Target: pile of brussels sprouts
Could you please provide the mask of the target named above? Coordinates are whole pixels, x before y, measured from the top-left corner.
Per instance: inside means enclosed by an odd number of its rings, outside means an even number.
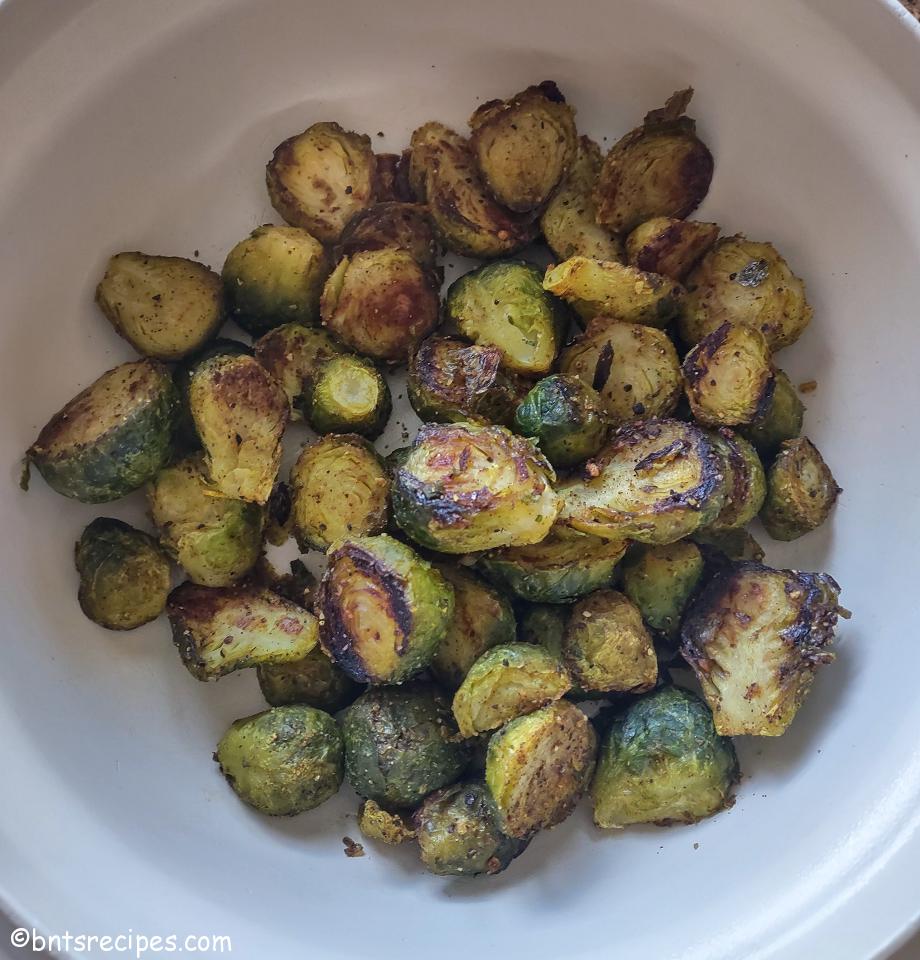
[[[433,121],[418,128],[402,156],[373,153],[370,139],[324,121],[281,143],[266,167],[268,193],[285,226],[263,225],[229,251],[220,276],[190,260],[125,251],[112,257],[95,295],[102,313],[141,356],[105,373],[49,420],[26,456],[55,491],[87,503],[105,503],[144,489],[154,534],[102,517],[87,526],[76,548],[80,606],[101,627],[127,631],[167,613],[181,662],[200,681],[254,667],[269,710],[235,721],[216,748],[218,767],[241,799],[266,815],[292,815],[314,808],[336,792],[345,776],[364,801],[358,819],[365,836],[388,844],[416,840],[425,868],[443,875],[497,873],[539,832],[562,822],[589,790],[598,827],[695,822],[731,805],[739,769],[731,736],[783,734],[807,694],[818,666],[830,660],[840,590],[830,575],[769,568],[746,526],[758,516],[770,537],[792,541],[824,523],[839,492],[830,471],[802,430],[803,404],[774,356],[797,339],[812,318],[803,284],[774,247],[687,218],[708,192],[714,160],[685,113],[692,91],[678,92],[603,155],[598,145],[576,131],[573,109],[551,81],[475,110],[467,137]],[[423,423],[409,444],[384,457],[373,447],[392,411],[387,371],[407,365],[409,401]],[[289,540],[328,559],[318,585],[299,560],[282,576],[263,553]],[[486,261],[441,291],[443,251]],[[279,479],[283,436],[300,420],[319,436],[291,433],[302,447],[288,477]],[[557,261],[547,269],[514,256],[541,237]],[[217,337],[231,320],[254,342]],[[701,693],[673,684],[670,673],[682,669]],[[174,565],[186,580],[171,590]]]

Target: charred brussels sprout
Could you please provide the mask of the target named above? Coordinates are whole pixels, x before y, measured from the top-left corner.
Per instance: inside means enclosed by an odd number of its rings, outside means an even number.
[[[373,202],[375,187],[375,159],[368,136],[346,131],[334,121],[313,124],[305,131],[282,142],[275,150],[266,170],[266,183],[273,207],[289,225],[306,229],[323,243],[335,243],[353,216]]]
[[[108,262],[105,274],[96,289],[96,302],[116,331],[142,355],[165,361],[177,360],[201,348],[217,331],[223,319],[223,305],[220,278],[204,265],[184,258],[147,255],[139,252],[125,252],[114,255]]]
[[[434,691],[423,686],[412,686],[404,688],[379,688],[368,691],[343,712],[341,719],[345,748],[345,770],[350,783],[359,795],[396,808],[413,808],[429,793],[457,780],[463,773],[468,761],[468,748],[460,741],[448,705]]]
[[[727,481],[724,460],[712,439],[696,426],[674,420],[651,420],[620,427],[597,457],[586,465],[583,479],[567,482],[559,490],[562,501],[560,521],[581,531],[614,540],[635,539],[646,543],[661,544],[674,542],[709,524],[719,515],[727,496]]]
[[[514,420],[515,432],[534,438],[544,455],[556,468],[569,468],[596,454],[606,438],[608,426],[600,407],[600,401],[596,392],[576,377],[556,373],[541,380],[530,390],[516,410]]]
[[[27,460],[36,467],[49,486],[62,495],[88,503],[103,503],[120,498],[145,484],[167,463],[173,453],[173,435],[178,413],[178,394],[168,370],[157,361],[144,360],[123,364],[107,372],[75,397],[50,419],[26,453]]]
[[[726,502],[711,526],[714,531],[740,529],[754,519],[760,510],[766,494],[766,480],[763,467],[755,450],[745,439],[729,430],[724,429],[711,437],[724,457],[729,484]]]
[[[680,541],[672,544],[657,546],[642,545],[629,554],[623,566],[623,591],[638,608],[647,626],[669,640],[675,640],[679,635],[681,619],[685,608],[704,575],[705,565],[701,551],[694,542]]]
[[[717,573],[687,611],[682,628],[682,654],[695,671],[713,713],[717,732],[725,736],[750,735],[778,736],[784,733],[810,689],[817,667],[834,659],[829,649],[840,612],[838,605],[839,585],[827,574],[777,570],[754,563],[740,563]]]
[[[768,534],[775,540],[786,541],[794,540],[815,529],[825,522],[841,491],[820,453],[805,437],[783,442],[768,474],[768,490],[761,514],[761,519]]]
[[[543,282],[544,289],[568,302],[581,317],[587,320],[600,315],[609,316],[623,322],[637,323],[660,328],[664,327],[677,315],[684,290],[677,283],[661,275],[643,272],[615,261],[598,261],[582,256],[575,256],[547,270]]]
[[[470,143],[481,173],[493,196],[511,210],[525,213],[542,207],[565,175],[575,156],[577,140],[573,111],[553,81],[547,81],[530,87],[506,101],[494,100],[482,104],[469,120],[472,133]]]
[[[695,133],[695,121],[683,115],[693,94],[692,88],[674,93],[663,107],[647,113],[643,125],[633,130],[616,143],[606,156],[598,178],[594,194],[598,222],[617,234],[631,231],[639,224],[654,217],[685,218],[696,208],[708,192],[714,166],[712,155]]]
[[[595,824],[602,828],[617,828],[638,823],[653,823],[661,826],[694,823],[733,804],[732,789],[741,777],[732,741],[716,734],[709,708],[689,691],[674,687],[662,687],[631,704],[615,720],[602,745],[592,788]]]
[[[162,543],[194,583],[206,586],[230,586],[252,569],[261,553],[264,513],[260,506],[223,495],[206,481],[200,456],[192,456],[162,470],[148,486],[147,495],[151,518],[156,526]]]
[[[453,711],[461,736],[468,738],[499,727],[507,722],[559,699],[571,688],[571,680],[562,662],[543,647],[525,643],[512,643],[494,647],[483,654],[472,666],[453,698]]]
[[[453,590],[437,570],[408,547],[386,535],[341,540],[329,553],[327,570],[321,582],[317,603],[323,649],[344,672],[358,682],[398,684],[418,672],[430,663],[451,622],[454,607]]]
[[[560,372],[577,377],[598,393],[601,410],[611,423],[618,424],[637,419],[668,416],[675,411],[682,389],[682,377],[677,353],[671,341],[663,331],[645,325],[619,322],[611,318],[598,316],[589,322],[584,333],[562,351],[560,358]]]
[[[263,225],[259,227],[230,251],[223,266],[222,277],[229,317],[248,333],[256,337],[285,323],[293,322],[309,325],[318,324],[320,296],[331,266],[321,243],[305,230],[288,226]]]
[[[422,421],[449,423],[462,421],[507,424],[511,421],[516,405],[525,388],[519,377],[504,370],[501,365],[503,354],[499,347],[470,344],[458,339],[443,337],[430,337],[421,343],[410,362],[407,386],[409,401]]]
[[[750,241],[741,235],[720,239],[688,277],[686,283],[688,293],[679,323],[680,335],[687,344],[694,344],[726,322],[745,325],[761,331],[771,349],[775,351],[796,341],[809,323],[813,312],[806,300],[804,283],[791,270],[772,244]]]
[[[561,823],[572,811],[590,781],[594,768],[597,744],[594,730],[584,714],[573,704],[562,700],[508,723],[491,738],[488,749],[485,778],[497,812],[501,829],[508,835],[526,839],[535,832]]]
[[[657,217],[639,225],[629,235],[626,242],[626,250],[629,263],[639,270],[662,275],[678,282],[682,281],[699,259],[708,252],[717,240],[719,233],[719,224],[662,217]]]
[[[474,876],[499,873],[526,849],[529,841],[508,837],[499,827],[486,785],[481,780],[452,785],[429,796],[415,813],[414,818],[422,862],[428,871],[439,876]]]
[[[398,202],[382,202],[358,213],[347,225],[337,249],[340,257],[351,257],[360,252],[397,248],[408,251],[418,264],[432,269],[436,267],[438,248],[432,224],[424,205]]]
[[[389,811],[383,808],[373,800],[364,800],[360,806],[358,820],[359,828],[364,836],[369,839],[392,845],[396,845],[415,838],[416,833],[406,817],[401,814]]]
[[[805,408],[787,374],[781,370],[776,370],[773,393],[763,413],[751,423],[738,429],[749,440],[764,458],[772,457],[778,450],[783,441],[794,439],[800,435],[804,417]]]
[[[332,713],[339,710],[354,701],[361,691],[361,687],[339,669],[319,647],[314,647],[304,658],[286,663],[258,665],[257,672],[260,689],[266,701],[273,706],[280,706],[292,703],[300,703]]]
[[[359,436],[329,435],[304,448],[291,471],[292,509],[294,535],[302,551],[313,549],[324,551],[335,542],[349,536],[368,536],[384,532],[388,524],[390,479],[384,464],[369,442]]]
[[[169,561],[153,537],[118,520],[99,517],[86,527],[75,548],[75,563],[80,579],[78,598],[83,613],[100,626],[113,630],[130,630],[156,619],[164,611],[170,584]]]
[[[385,427],[392,409],[392,399],[387,381],[371,361],[355,355],[343,354],[332,357],[320,368],[314,380],[307,417],[311,427],[318,433],[355,433],[370,439],[378,437]]]
[[[423,425],[410,449],[401,457],[393,478],[393,514],[398,526],[422,546],[452,554],[540,542],[551,529],[559,508],[559,500],[552,486],[553,470],[528,441],[499,426],[456,425]]]
[[[318,623],[312,614],[268,590],[256,587],[209,588],[187,582],[174,589],[168,598],[167,611],[172,629],[174,642],[187,669],[199,680],[214,679],[236,670],[266,664],[276,664],[302,660],[318,643]]]
[[[623,251],[621,242],[597,224],[592,190],[602,163],[600,147],[588,137],[582,136],[579,140],[576,155],[568,174],[550,199],[539,222],[546,241],[558,260],[565,260],[575,256],[583,256],[602,261],[623,260]]]
[[[343,779],[343,741],[335,720],[323,711],[301,704],[278,707],[235,721],[218,744],[215,757],[225,778],[240,798],[261,813],[276,816],[291,816],[317,807],[337,792]]]
[[[406,362],[415,346],[435,328],[439,321],[439,299],[432,273],[418,263],[407,250],[386,248],[361,251],[341,260],[324,287],[321,304],[322,321],[336,337],[353,349],[374,359],[394,363]]]
[[[501,261],[485,265],[457,279],[447,291],[445,310],[450,320],[462,335],[481,345],[497,347],[501,351],[503,365],[516,373],[532,377],[549,373],[562,342],[568,321],[565,305],[543,290],[542,271],[534,265],[523,261]]]

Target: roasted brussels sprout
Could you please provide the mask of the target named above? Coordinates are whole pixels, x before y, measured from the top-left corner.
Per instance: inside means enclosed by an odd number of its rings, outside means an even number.
[[[775,373],[774,388],[773,393],[763,413],[750,424],[740,427],[739,431],[749,440],[765,459],[774,456],[783,441],[794,439],[800,435],[803,422],[805,409],[794,386],[785,372],[777,369]]]
[[[200,349],[217,331],[223,319],[223,303],[220,278],[203,264],[183,258],[148,255],[138,252],[123,252],[110,258],[103,278],[96,288],[96,303],[119,334],[144,356],[166,361],[176,360]]]
[[[360,251],[341,260],[324,287],[321,303],[322,321],[336,337],[353,349],[372,358],[390,363],[406,362],[417,344],[435,328],[439,321],[439,301],[435,279],[430,271],[417,263],[410,252],[402,249],[385,248]]]
[[[426,667],[433,658],[439,643],[448,630],[453,613],[453,590],[436,569],[401,542],[383,534],[340,541],[329,553],[327,569],[321,581],[317,602],[321,641],[324,650],[345,673],[359,682],[382,683],[399,683]]]
[[[335,122],[315,123],[305,131],[282,142],[275,150],[266,170],[266,181],[271,204],[288,224],[306,229],[323,243],[331,244],[338,240],[346,225],[358,211],[372,205],[375,189],[375,159],[368,136],[346,131]]]
[[[85,528],[75,548],[75,564],[80,579],[78,597],[80,606],[86,616],[101,626],[113,630],[130,630],[156,619],[164,611],[170,584],[170,563],[153,537],[118,520],[109,518],[97,518]]]
[[[284,663],[258,665],[257,672],[259,686],[266,701],[273,706],[280,706],[292,703],[300,703],[332,713],[336,712],[355,700],[362,688],[336,666],[319,647],[314,647],[303,659]]]
[[[486,785],[479,780],[454,785],[429,795],[413,816],[422,861],[428,871],[438,876],[474,876],[499,873],[526,849],[530,839],[518,839],[507,836],[499,827]]]
[[[544,289],[567,301],[585,321],[601,315],[612,317],[623,322],[637,323],[660,328],[665,327],[676,316],[684,292],[682,287],[664,276],[643,272],[615,261],[599,261],[580,256],[575,256],[547,270],[543,282]]]
[[[611,423],[618,424],[637,419],[668,416],[674,412],[681,394],[683,382],[677,353],[671,341],[663,331],[645,325],[619,322],[612,318],[597,316],[589,322],[584,333],[562,351],[559,366],[561,372],[577,377],[598,393],[601,410]]]
[[[712,437],[724,458],[729,485],[725,503],[717,518],[711,523],[711,528],[716,531],[742,528],[756,517],[763,504],[766,493],[766,480],[762,464],[755,450],[743,437],[724,428]]]
[[[396,248],[408,251],[417,263],[430,269],[435,269],[437,262],[438,247],[430,218],[425,205],[397,202],[381,202],[360,212],[348,223],[337,249],[339,257],[351,257],[360,252]]]
[[[641,271],[663,275],[680,283],[699,259],[709,251],[716,241],[720,232],[718,224],[661,217],[656,217],[637,226],[629,235],[626,241],[626,250],[629,263]]]
[[[716,813],[733,804],[732,789],[741,777],[732,741],[716,734],[710,710],[691,691],[667,685],[628,705],[614,721],[602,744],[592,790],[595,823],[602,828],[618,828],[637,823],[652,823],[662,826],[692,823]]]
[[[758,330],[764,335],[771,350],[777,350],[796,341],[809,323],[813,312],[806,300],[804,282],[794,274],[772,244],[750,241],[739,235],[720,239],[686,279],[687,294],[679,322],[680,335],[687,344],[694,344],[726,322],[745,325]]]
[[[563,484],[559,490],[562,501],[560,521],[580,531],[615,540],[635,539],[645,543],[662,544],[673,542],[712,522],[722,509],[727,495],[727,481],[724,461],[713,440],[696,426],[676,420],[650,420],[621,426],[605,448],[585,466],[584,478]]]
[[[608,585],[613,581],[618,564],[626,550],[627,542],[607,540],[581,533],[557,523],[542,541],[535,544],[498,549],[484,554],[477,560],[477,567],[488,579],[523,599],[540,603],[565,603]]]
[[[549,372],[562,342],[568,322],[568,313],[563,303],[544,291],[542,284],[542,271],[535,265],[521,261],[498,261],[478,268],[458,278],[448,289],[445,304],[446,315],[462,335],[481,345],[498,347],[502,354],[502,361],[505,367],[524,376],[537,377]]]
[[[107,372],[76,396],[50,419],[26,453],[27,461],[35,466],[50,487],[62,495],[88,503],[101,503],[117,499],[144,485],[167,463],[173,453],[173,434],[178,414],[178,394],[168,370],[156,360],[143,360],[123,364]]]
[[[571,678],[560,660],[543,647],[525,643],[510,643],[491,648],[481,655],[472,666],[453,698],[453,711],[461,736],[468,738],[499,727],[507,722],[559,699],[571,689]]]
[[[355,433],[371,439],[378,437],[385,427],[392,409],[392,399],[387,381],[372,362],[356,355],[342,354],[333,357],[321,366],[314,379],[307,419],[317,433]]]
[[[355,435],[329,435],[305,447],[291,470],[292,510],[294,535],[302,551],[313,549],[324,551],[339,539],[352,536],[362,537],[384,532],[388,522],[390,481],[384,463],[368,441]]]
[[[322,711],[300,703],[273,708],[234,722],[222,738],[214,755],[222,773],[239,797],[261,813],[276,816],[290,816],[315,808],[337,793],[343,778],[343,741],[335,720]]]
[[[672,94],[664,107],[647,113],[643,124],[620,139],[607,154],[598,177],[594,195],[599,223],[615,233],[627,233],[641,223],[654,217],[685,218],[698,206],[708,191],[715,163],[709,150],[695,134],[695,121],[683,115],[693,94],[692,87]]]
[[[545,456],[556,468],[568,468],[584,461],[598,452],[607,436],[608,424],[602,412],[598,395],[593,389],[574,376],[554,374],[539,381],[527,394],[515,411],[514,428],[517,433],[534,438]]]
[[[222,270],[223,287],[229,317],[248,333],[257,337],[278,326],[291,322],[314,326],[319,320],[319,303],[324,283],[332,267],[321,243],[307,231],[293,226],[262,225],[229,252]]]
[[[401,529],[423,546],[452,554],[535,543],[543,539],[553,525],[560,503],[552,486],[553,470],[528,441],[499,426],[481,426],[463,423],[451,425],[422,425],[410,449],[401,457],[394,473],[392,499],[394,519]]]
[[[524,213],[542,208],[565,175],[574,159],[577,147],[574,113],[553,81],[545,81],[522,91],[507,101],[493,100],[482,104],[469,119],[472,132],[470,142],[481,174],[493,196],[511,210]]]
[[[454,613],[446,633],[438,647],[430,667],[437,680],[447,689],[454,690],[460,685],[474,663],[487,650],[501,644],[514,643],[517,625],[511,605],[504,596],[473,573],[448,564],[438,564],[438,570],[454,590]]]
[[[712,426],[729,426],[752,423],[767,410],[774,387],[774,376],[767,342],[759,331],[750,327],[726,323],[699,341],[685,357],[682,368],[686,386],[686,393],[693,414],[698,422]]]
[[[399,808],[414,807],[429,793],[457,780],[463,773],[468,761],[468,749],[459,739],[449,708],[442,698],[431,689],[421,685],[402,688],[376,688],[365,693],[342,713],[341,722],[345,745],[345,769],[350,783],[358,794],[384,805]]]
[[[717,573],[687,611],[682,627],[682,654],[695,671],[714,716],[716,731],[724,736],[749,735],[777,736],[784,733],[811,687],[817,667],[834,659],[828,648],[833,639],[838,614],[839,585],[827,574],[777,570],[755,563],[739,563]]]
[[[602,261],[623,260],[623,250],[621,242],[597,224],[592,190],[602,163],[600,147],[587,136],[579,138],[576,155],[568,173],[549,201],[541,217],[540,224],[546,242],[559,260],[565,260],[575,256],[583,256]]]
[[[761,562],[765,555],[763,548],[747,530],[736,528],[725,530],[716,530],[712,526],[695,531],[691,536],[692,540],[704,548],[703,552],[707,561],[715,560],[719,562],[724,560]]]
[[[318,626],[316,618],[304,609],[265,589],[245,586],[218,588],[205,587],[185,582],[169,594],[167,609],[174,642],[187,669],[199,680],[214,679],[239,669],[266,664],[276,664],[302,660],[318,643]]]
[[[392,845],[396,845],[415,838],[416,833],[406,817],[399,813],[387,811],[373,800],[364,800],[360,806],[358,820],[359,828],[364,836],[370,839]]]
[[[668,640],[674,640],[679,636],[681,619],[685,608],[704,575],[705,563],[699,547],[691,541],[683,540],[675,543],[657,546],[639,545],[630,552],[623,564],[623,591],[639,610],[645,623],[653,630]]]
[[[827,518],[841,490],[817,448],[805,437],[783,442],[767,476],[768,490],[760,516],[767,533],[775,540],[786,541],[794,540],[819,527]]]
[[[562,645],[565,629],[571,609],[569,605],[541,603],[525,604],[519,614],[518,625],[518,638],[521,642],[541,645],[556,657],[562,659]]]
[[[537,831],[557,825],[571,813],[591,779],[594,768],[597,746],[595,733],[585,714],[568,701],[561,700],[507,724],[491,738],[488,749],[485,778],[497,812],[500,827],[504,833],[517,838],[527,838]]]

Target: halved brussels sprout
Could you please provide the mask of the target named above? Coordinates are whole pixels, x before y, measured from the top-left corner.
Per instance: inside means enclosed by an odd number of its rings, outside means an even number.
[[[153,537],[118,520],[109,518],[97,518],[85,528],[75,548],[75,565],[80,578],[78,598],[81,609],[87,617],[102,627],[113,630],[130,630],[156,619],[165,609],[170,583],[170,568],[168,559]]]
[[[445,302],[445,312],[460,334],[481,345],[494,346],[501,350],[504,367],[528,377],[540,376],[550,371],[562,342],[568,322],[568,312],[562,303],[544,291],[542,283],[543,275],[539,267],[523,261],[500,261],[479,267],[455,280],[448,289]]]
[[[639,270],[662,275],[676,281],[681,282],[694,265],[710,250],[718,238],[720,230],[718,224],[665,217],[656,217],[637,226],[629,235],[626,241],[627,261]]]
[[[555,374],[542,379],[529,391],[515,411],[514,428],[516,432],[535,439],[541,450],[555,468],[568,468],[582,462],[597,453],[607,436],[608,423],[601,410],[599,397],[595,391],[576,377],[562,374]]]
[[[620,241],[597,224],[593,193],[593,188],[602,163],[600,147],[586,135],[579,138],[576,155],[568,173],[547,204],[540,221],[545,240],[557,258],[562,261],[579,255],[602,261],[623,260],[623,247]]]
[[[733,804],[732,789],[741,776],[732,740],[716,734],[710,709],[691,692],[680,688],[668,686],[652,692],[632,703],[615,719],[601,746],[598,764],[592,787],[595,823],[602,828],[618,828],[637,823],[653,823],[660,826],[694,823]]]
[[[560,824],[572,811],[589,783],[594,769],[597,745],[595,733],[585,714],[570,702],[561,700],[507,724],[491,738],[488,749],[485,778],[497,812],[500,828],[513,838],[529,838],[534,832]]]
[[[284,391],[257,360],[245,355],[211,357],[194,369],[189,389],[189,404],[193,419],[205,451],[205,466],[210,480],[223,495],[264,504],[271,493],[282,455],[281,441],[289,416],[289,404]]]
[[[469,760],[468,748],[459,738],[449,707],[435,690],[422,684],[401,688],[378,688],[369,690],[343,712],[341,719],[345,748],[345,769],[350,783],[358,794],[388,807],[409,808],[416,806],[426,795],[457,780],[463,773]]]
[[[259,557],[262,547],[264,512],[259,505],[223,495],[207,482],[200,455],[192,455],[159,472],[147,488],[147,498],[151,516],[163,544],[194,583],[206,586],[230,586],[252,569]]]
[[[384,532],[388,523],[390,481],[385,465],[369,442],[355,435],[329,435],[305,447],[291,470],[292,508],[294,535],[301,550],[315,549],[324,551],[338,540],[351,536],[364,537]]]
[[[336,122],[315,123],[302,133],[289,138],[276,147],[271,160],[266,167],[266,183],[272,206],[288,224],[306,229],[322,242],[329,244],[336,242],[353,216],[373,203],[376,177],[375,160],[369,137],[346,131]]]
[[[437,680],[447,689],[454,690],[460,685],[474,663],[485,651],[498,645],[515,642],[516,623],[511,604],[504,596],[473,573],[448,564],[438,564],[438,570],[454,590],[454,613],[446,633],[438,647],[430,667]]]
[[[274,328],[290,322],[313,325],[319,322],[319,303],[324,283],[331,270],[331,265],[321,243],[306,230],[291,226],[264,225],[257,228],[229,252],[222,269],[223,288],[229,317],[250,335],[257,337]]]
[[[50,487],[62,495],[88,503],[101,503],[121,498],[146,483],[169,461],[173,452],[173,435],[178,413],[178,394],[168,370],[159,362],[149,359],[123,364],[105,373],[75,397],[52,417],[26,452],[26,460],[35,466]]]
[[[767,490],[766,479],[762,463],[753,447],[742,437],[723,427],[719,433],[713,434],[712,438],[723,455],[729,480],[728,492],[725,504],[716,519],[712,522],[711,527],[714,531],[737,529],[744,527],[755,518],[762,507]]]
[[[841,491],[828,466],[815,446],[805,437],[784,441],[767,475],[768,489],[760,516],[765,529],[774,540],[787,541],[794,540],[815,529],[825,522]]]
[[[266,664],[275,664],[301,660],[317,645],[319,632],[316,618],[304,609],[263,588],[246,586],[212,588],[185,582],[169,594],[167,611],[175,642],[185,667],[199,680],[215,679],[236,670]]]
[[[641,324],[624,323],[609,317],[598,316],[590,320],[584,332],[561,352],[559,367],[561,372],[575,376],[597,392],[603,413],[611,423],[618,424],[637,419],[668,416],[675,412],[683,387],[679,358],[672,342],[663,331]]]
[[[572,609],[563,640],[563,658],[573,677],[584,690],[608,693],[641,693],[654,687],[658,677],[658,663],[652,639],[643,622],[639,608],[621,593],[611,589],[602,589],[582,598]]]
[[[343,779],[343,741],[335,720],[323,711],[301,704],[273,708],[234,722],[218,744],[214,757],[228,783],[242,800],[262,813],[275,816],[291,816],[317,807],[337,792]]]
[[[637,545],[623,563],[623,592],[638,608],[647,625],[668,640],[674,640],[679,636],[681,619],[685,608],[704,575],[705,563],[699,547],[691,541],[684,540],[665,545]]]
[[[813,311],[806,299],[804,283],[791,270],[772,244],[750,241],[740,235],[720,239],[686,279],[687,294],[679,322],[680,335],[687,344],[694,344],[726,322],[745,325],[761,331],[773,351],[795,342],[810,322]]]
[[[703,552],[707,562],[715,560],[718,564],[725,560],[761,562],[766,554],[755,538],[746,530],[739,528],[718,531],[711,526],[695,531],[691,536],[692,540],[704,548]]]
[[[103,278],[96,288],[95,301],[116,331],[142,355],[165,361],[177,360],[201,348],[217,331],[223,321],[223,302],[220,278],[203,264],[183,258],[150,255],[137,252],[123,252],[110,258]]]
[[[777,451],[783,441],[794,439],[800,435],[804,418],[805,409],[792,382],[784,371],[776,369],[773,394],[763,413],[750,424],[740,427],[739,431],[749,440],[764,458],[772,457]]]
[[[374,250],[364,250],[343,258],[327,281],[322,294],[321,307],[323,322],[336,337],[353,349],[369,357],[391,363],[406,362],[417,344],[435,328],[439,321],[439,300],[435,279],[430,271],[417,263],[410,252],[402,249],[385,248]]]
[[[809,691],[817,668],[834,658],[828,648],[833,639],[838,615],[845,612],[838,607],[839,585],[827,574],[777,570],[755,563],[739,563],[717,573],[687,611],[682,628],[682,654],[696,674],[713,714],[717,732],[726,736],[748,735],[777,736],[783,734]]]
[[[414,818],[422,862],[428,871],[439,876],[473,876],[498,874],[525,850],[530,840],[508,837],[499,827],[486,784],[478,780],[453,785],[430,795],[416,812]]]
[[[695,134],[695,121],[683,115],[693,94],[692,87],[674,93],[663,107],[647,114],[643,124],[620,139],[606,156],[597,181],[594,194],[598,223],[617,233],[628,233],[639,224],[654,217],[685,218],[696,208],[708,192],[714,169],[712,154]]]
[[[422,546],[452,554],[535,543],[547,536],[559,509],[559,499],[552,486],[554,475],[551,467],[528,441],[499,426],[485,426],[464,423],[449,425],[424,425],[394,471],[393,483],[393,516],[399,527]]]
[[[359,828],[364,836],[370,839],[392,845],[396,845],[415,838],[416,831],[402,814],[391,812],[383,808],[373,800],[363,800],[359,810],[358,820]]]
[[[491,648],[481,655],[472,666],[453,698],[453,711],[461,736],[468,738],[499,727],[510,721],[561,698],[571,687],[571,678],[560,660],[543,647],[525,643],[510,643]]]
[[[681,539],[713,521],[722,509],[727,495],[727,481],[724,461],[713,441],[698,427],[678,420],[646,420],[620,427],[604,449],[586,465],[583,478],[563,484],[558,490],[562,499],[561,522],[578,530],[613,540],[635,539],[645,543],[664,544]]]
[[[594,537],[557,524],[550,531],[544,539],[536,544],[498,549],[484,554],[477,560],[477,567],[488,579],[525,600],[541,603],[565,603],[608,585],[613,581],[618,564],[626,551],[627,543]]]
[[[573,111],[554,82],[545,81],[538,85],[529,87],[508,100],[493,100],[482,104],[470,118],[471,137],[470,144],[483,177],[492,195],[512,211],[525,212],[537,210],[545,204],[570,167],[578,147]]]
[[[292,703],[300,703],[333,713],[353,702],[363,689],[336,666],[319,647],[314,647],[303,659],[284,663],[258,665],[257,672],[259,686],[266,701],[273,706],[280,706]]]
[[[449,423],[462,421],[507,424],[511,421],[518,399],[526,389],[520,377],[501,368],[502,352],[498,347],[470,344],[458,339],[433,336],[423,341],[410,360],[407,388],[408,396],[413,409],[423,421]]]
[[[394,248],[407,250],[418,264],[431,269],[436,268],[438,248],[432,224],[425,205],[390,201],[378,203],[358,213],[348,224],[337,247],[338,257],[351,257],[360,252]]]
[[[661,275],[643,272],[615,261],[598,261],[582,256],[576,256],[548,269],[543,280],[544,289],[568,302],[582,318],[589,320],[596,316],[605,315],[623,322],[637,323],[660,328],[665,327],[678,314],[684,291],[680,285]]]
[[[315,375],[307,416],[310,426],[318,433],[355,433],[370,439],[378,437],[385,427],[392,410],[392,399],[387,381],[372,362],[356,355],[342,354],[330,358]]]
[[[432,565],[399,541],[384,535],[348,539],[340,542],[329,552],[327,569],[321,581],[317,602],[322,647],[337,665],[356,681],[378,684],[402,682],[428,665],[450,625],[454,605],[452,588]]]
[[[702,339],[685,357],[682,367],[690,407],[697,421],[710,426],[729,426],[752,423],[767,410],[774,387],[774,379],[769,348],[766,340],[758,330],[742,325],[724,324]]]

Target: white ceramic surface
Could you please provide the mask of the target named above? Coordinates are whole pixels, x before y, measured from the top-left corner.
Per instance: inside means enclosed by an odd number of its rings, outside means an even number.
[[[469,0],[451,5],[416,1],[8,0],[0,5],[0,412],[2,419],[2,610],[0,884],[8,910],[47,931],[229,934],[237,957],[416,958],[631,956],[667,960],[828,957],[857,960],[885,953],[920,911],[920,700],[916,692],[917,409],[920,405],[920,29],[894,4],[865,0],[567,0]],[[856,615],[841,631],[839,660],[824,671],[787,737],[740,743],[745,776],[735,809],[699,826],[604,835],[591,828],[586,810],[543,837],[504,876],[484,882],[447,882],[422,874],[408,849],[347,860],[340,837],[357,833],[349,791],[313,814],[277,822],[251,815],[220,781],[210,752],[229,720],[261,708],[255,677],[246,673],[200,685],[180,666],[163,621],[123,637],[96,629],[77,610],[70,550],[83,524],[98,514],[139,517],[136,501],[87,508],[55,496],[36,477],[27,496],[17,489],[19,455],[51,412],[104,369],[131,356],[92,305],[92,289],[108,253],[125,248],[192,256],[219,266],[232,243],[272,216],[261,176],[274,144],[319,119],[370,132],[379,148],[400,149],[414,125],[434,117],[461,125],[478,101],[548,77],[555,79],[578,108],[581,129],[613,140],[679,85],[697,88],[692,111],[718,162],[701,217],[776,243],[809,283],[816,319],[801,343],[780,358],[795,380],[817,378],[806,424],[846,490],[830,525],[791,548],[770,548],[768,560],[832,571]]]

